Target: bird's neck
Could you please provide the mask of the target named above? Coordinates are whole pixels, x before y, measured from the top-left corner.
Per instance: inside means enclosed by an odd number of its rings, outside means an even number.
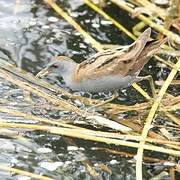
[[[72,81],[73,77],[76,73],[77,65],[76,63],[71,63],[73,64],[70,64],[65,72],[61,74],[62,78],[64,79],[65,83],[71,81]]]

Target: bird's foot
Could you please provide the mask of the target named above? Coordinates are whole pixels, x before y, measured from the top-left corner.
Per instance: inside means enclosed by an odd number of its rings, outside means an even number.
[[[97,106],[98,107],[100,107],[112,101],[118,97],[119,95],[117,91],[114,91],[113,95],[108,99],[103,101],[100,103],[96,104],[84,109],[84,111],[83,116],[86,117],[90,115],[92,116],[100,114],[96,111]]]
[[[153,79],[151,75],[146,75],[148,76],[142,77],[142,80],[148,80],[148,82],[149,82],[152,93],[153,98],[155,98],[156,94],[156,90]]]
[[[112,101],[118,97],[119,95],[117,91],[115,90],[110,98],[106,100],[102,101],[102,102],[92,106],[92,107],[89,108],[96,108],[104,105]]]

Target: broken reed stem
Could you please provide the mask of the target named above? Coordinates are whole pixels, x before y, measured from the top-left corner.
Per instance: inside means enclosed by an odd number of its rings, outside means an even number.
[[[134,158],[135,156],[135,154],[130,152],[128,152],[117,150],[112,149],[108,148],[96,147],[92,149],[97,151],[98,150],[102,151],[106,153],[117,155],[126,157],[130,158]],[[161,163],[163,165],[165,163],[170,163],[174,165],[174,166],[178,166],[179,164],[174,162],[173,160],[171,161],[163,160],[158,158],[148,157],[150,156],[145,156],[144,155],[143,160],[153,163],[151,162],[155,163],[159,163],[157,164]]]
[[[67,124],[44,118],[40,117],[37,117],[33,115],[26,113],[11,109],[3,107],[0,107],[0,112],[6,113],[17,116],[24,117],[24,118],[40,122],[47,123],[45,124],[57,125],[61,127],[69,128],[73,129],[82,130],[88,134],[95,134],[93,135],[97,134],[97,135],[95,136],[100,136],[108,138],[114,138],[121,139],[138,141],[142,140],[141,136],[127,135],[122,135],[118,133],[113,133],[98,131],[98,134],[97,131],[89,130],[91,129],[82,128],[78,126]],[[172,146],[172,148],[180,150],[180,143],[171,141],[164,140],[151,138],[146,138],[146,141],[153,143],[165,144],[170,147],[170,145],[175,145],[177,146]],[[4,121],[6,120],[1,120]]]
[[[151,3],[150,1],[146,0],[131,0],[132,3],[137,2],[138,4],[139,5],[140,5],[146,9],[150,10],[150,13],[151,11],[153,15],[154,13],[156,14],[164,20],[165,20],[167,15],[166,10],[158,6],[157,7],[155,3]]]
[[[136,37],[136,36],[129,31],[122,25],[106,13],[101,9],[99,8],[94,4],[88,0],[81,0],[87,5],[94,10],[99,14],[101,15],[106,19],[112,22],[115,26],[126,34],[131,38],[134,40],[138,39]]]
[[[45,180],[53,180],[55,179],[51,178],[45,176],[39,175],[32,173],[22,170],[14,168],[9,167],[4,165],[3,163],[1,166],[0,164],[0,169],[2,170],[11,172],[17,174],[24,176],[30,177],[34,179]]]
[[[16,116],[25,117],[23,118],[30,119],[35,121],[42,122],[48,124],[55,125],[68,128],[72,128],[85,129],[83,128],[82,128],[68,124],[55,121],[56,120],[50,120],[46,118],[39,117],[26,113],[15,110],[8,108],[0,106],[0,112],[6,113]]]
[[[92,46],[98,50],[98,51],[102,51],[103,50],[103,46],[99,43],[93,38],[84,30],[81,27],[78,23],[75,23],[77,22],[72,19],[74,18],[72,18],[65,12],[52,0],[45,0],[45,2],[46,2],[60,15],[67,21],[76,29],[85,37],[88,42],[92,44]]]
[[[100,136],[98,138],[97,134],[98,136],[97,131],[94,135],[83,130],[74,129],[55,127],[50,126],[34,125],[30,124],[12,123],[7,123],[1,122],[0,125],[0,127],[13,128],[29,129],[45,131],[49,132],[49,133],[61,135],[71,137],[79,138],[87,140],[89,140],[97,142],[102,142],[108,144],[122,145],[123,146],[135,148],[141,148],[141,147],[147,150],[153,150],[151,151],[161,152],[166,154],[170,154],[175,156],[180,157],[180,151],[169,149],[165,149],[165,148],[152,145],[148,145],[144,144],[145,145],[141,145],[138,143],[128,141],[120,140],[119,140],[115,138],[108,138]]]
[[[178,71],[180,71],[180,68],[179,68],[171,62],[170,61],[166,61],[160,57],[156,55],[155,54],[155,58],[159,61],[174,69]]]
[[[162,112],[166,115],[164,116],[167,116],[169,119],[180,127],[180,122],[179,118],[176,117],[170,113],[166,111]],[[179,107],[180,107],[180,106],[179,105]]]
[[[136,171],[136,179],[141,180],[142,180],[142,160],[143,152],[144,150],[143,145],[145,145],[146,140],[145,140],[151,127],[151,124],[154,118],[156,111],[157,111],[163,97],[166,92],[166,91],[170,84],[177,72],[177,70],[173,69],[172,69],[166,80],[164,84],[160,90],[157,97],[154,102],[147,118],[146,121],[144,128],[143,128],[141,137],[144,139],[139,142],[140,147],[139,147],[137,152]],[[180,67],[180,58],[178,58],[178,60],[176,64],[177,67]]]

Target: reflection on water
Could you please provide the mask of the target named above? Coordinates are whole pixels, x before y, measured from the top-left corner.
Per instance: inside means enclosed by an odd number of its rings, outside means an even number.
[[[56,55],[65,55],[74,58],[78,63],[96,52],[92,47],[81,38],[79,33],[68,23],[54,12],[49,6],[42,1],[34,0],[20,0],[22,1],[0,0],[0,58],[15,63],[19,67],[27,71],[35,74],[39,71]],[[9,165],[32,172],[51,176],[56,179],[90,179],[90,176],[81,162],[85,159],[90,159],[92,163],[100,174],[103,179],[129,179],[134,179],[135,172],[133,163],[125,158],[110,155],[101,150],[97,151],[92,148],[97,147],[101,144],[77,140],[78,148],[69,148],[68,140],[59,136],[51,135],[42,132],[20,131],[20,135],[26,136],[30,141],[11,138],[19,135],[10,130],[8,138],[2,135],[0,141],[1,150],[0,157],[0,162],[6,165]],[[90,32],[92,36],[100,42],[106,44],[119,44],[123,45],[132,42],[127,36],[105,20],[78,0],[63,1],[59,1],[59,5],[69,12],[80,24],[86,31]],[[0,91],[1,103],[5,102],[9,106],[15,106],[15,109],[23,109],[24,112],[32,112],[33,114],[57,118],[64,116],[63,112],[40,109],[35,107],[35,103],[44,103],[41,98],[34,97],[34,102],[28,102],[26,94],[14,85],[0,78]],[[129,88],[121,91],[120,101],[125,104],[132,104],[143,101],[142,97],[132,88]],[[104,9],[110,14],[115,16],[122,24],[126,24],[126,27],[130,29],[133,25],[130,17],[118,8],[110,5]],[[4,114],[0,114],[1,118],[8,119],[9,122],[26,122],[22,118],[11,116]],[[156,67],[154,71],[151,71],[152,67],[156,66],[156,62],[152,62],[150,67],[148,64],[146,67],[147,74],[156,75],[160,68]],[[97,165],[99,163],[104,163],[112,170],[112,176],[107,172],[101,172]],[[17,174],[12,178],[10,173],[6,172],[0,172],[0,177],[4,177],[4,179],[8,179],[21,178]],[[93,94],[95,98],[103,98],[109,94]],[[142,87],[147,88],[147,84],[145,82]],[[163,75],[169,73],[164,71]],[[105,144],[100,146],[108,147]],[[62,82],[57,83],[62,86]],[[146,176],[151,175],[147,172]],[[51,81],[51,76],[48,80]],[[28,122],[33,123],[27,119]]]

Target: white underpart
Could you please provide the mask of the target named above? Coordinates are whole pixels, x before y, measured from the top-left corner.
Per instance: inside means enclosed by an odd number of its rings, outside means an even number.
[[[106,76],[102,78],[94,80],[95,79],[89,79],[83,80],[79,82],[74,83],[69,79],[64,79],[67,86],[71,88],[72,90],[76,91],[93,92],[101,92],[112,91],[117,89],[124,88],[129,86],[139,78],[130,76],[129,75],[124,77],[120,75],[114,75],[112,76]]]

